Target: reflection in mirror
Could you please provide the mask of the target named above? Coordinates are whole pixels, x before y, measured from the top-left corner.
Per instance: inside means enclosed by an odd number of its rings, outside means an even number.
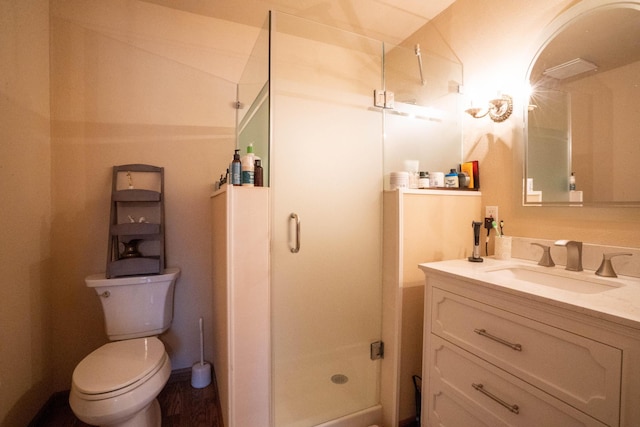
[[[640,205],[640,132],[640,17],[640,2],[598,1],[598,6],[590,9],[583,5],[597,2],[584,0],[551,25],[558,29],[543,45],[534,59],[529,71],[529,82],[532,89],[525,130],[525,204],[560,205]],[[574,179],[576,191],[571,191]]]

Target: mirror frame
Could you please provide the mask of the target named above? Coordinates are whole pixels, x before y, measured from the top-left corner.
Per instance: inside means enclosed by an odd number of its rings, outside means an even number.
[[[528,66],[525,78],[525,86],[529,85],[532,71],[537,61],[549,43],[566,28],[581,18],[586,14],[604,10],[620,8],[628,8],[640,11],[640,0],[583,0],[560,14],[547,25],[539,36],[538,41],[535,45],[535,52]],[[527,161],[529,138],[528,132],[529,124],[528,112],[529,106],[529,97],[523,104],[523,141],[524,145],[522,155],[522,187],[521,191],[522,199],[522,205],[526,207],[538,206],[615,207],[640,207],[640,200],[627,202],[619,201],[606,202],[602,201],[585,202],[551,201],[546,202],[542,201],[531,202],[527,201]]]

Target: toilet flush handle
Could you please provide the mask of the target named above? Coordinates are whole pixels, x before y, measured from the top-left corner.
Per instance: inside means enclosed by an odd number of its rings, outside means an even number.
[[[106,298],[110,297],[110,291],[105,291],[99,296]]]

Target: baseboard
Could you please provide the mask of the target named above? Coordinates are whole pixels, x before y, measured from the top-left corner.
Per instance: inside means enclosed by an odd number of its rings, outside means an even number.
[[[28,427],[38,427],[44,424],[46,420],[50,418],[50,414],[54,413],[56,409],[68,404],[69,392],[68,390],[66,391],[56,392],[52,394],[28,425]]]
[[[190,367],[186,367],[188,368],[184,368],[173,370],[171,373],[168,383],[179,382],[189,380],[190,382],[191,376],[191,372],[192,368]]]

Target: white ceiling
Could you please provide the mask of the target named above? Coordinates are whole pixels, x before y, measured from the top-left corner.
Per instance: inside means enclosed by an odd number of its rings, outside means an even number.
[[[201,15],[207,16],[257,27],[264,25],[269,10],[275,10],[306,18],[335,27],[348,30],[383,41],[396,44],[401,42],[452,4],[456,0],[283,0],[142,0],[147,2]]]

